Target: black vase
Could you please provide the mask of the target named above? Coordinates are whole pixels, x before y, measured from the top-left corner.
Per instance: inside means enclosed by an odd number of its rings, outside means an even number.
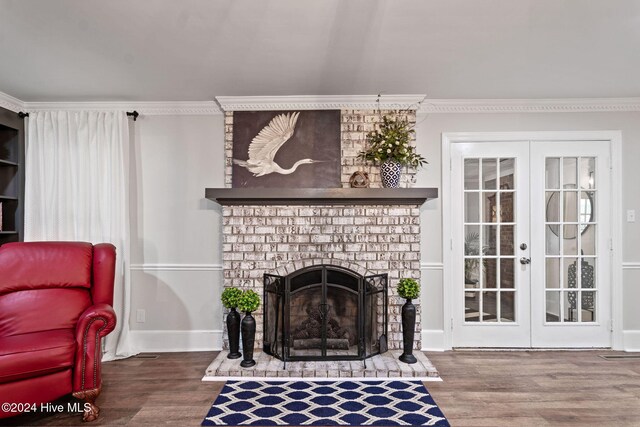
[[[236,359],[241,357],[242,355],[239,351],[240,329],[240,323],[241,319],[240,315],[235,308],[231,308],[226,320],[229,342],[229,353],[227,357],[230,359]]]
[[[256,327],[256,322],[250,312],[247,312],[241,323],[243,351],[243,360],[240,365],[245,368],[254,366],[257,363],[253,359],[254,346]]]
[[[410,299],[408,299],[402,308],[402,322],[403,344],[403,353],[399,358],[399,360],[405,363],[410,364],[416,363],[418,361],[412,353],[413,351],[414,336],[416,316],[416,310]]]

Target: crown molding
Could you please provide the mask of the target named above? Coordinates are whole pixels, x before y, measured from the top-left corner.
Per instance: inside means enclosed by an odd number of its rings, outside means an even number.
[[[347,109],[418,109],[426,94],[412,95],[368,95],[334,96],[317,95],[293,96],[218,96],[216,99],[223,111],[261,111],[284,110],[324,110]]]
[[[5,93],[0,92],[0,107],[4,108],[11,111],[16,112],[23,111],[25,108],[25,103],[14,97]]]
[[[542,113],[559,113],[616,112],[640,112],[640,98],[568,98],[564,99],[425,99],[417,113]]]
[[[382,95],[378,104],[378,95],[326,96],[244,96],[238,97],[224,96],[216,97],[216,101],[139,102],[25,102],[0,91],[0,107],[16,112],[23,111],[28,112],[57,110],[74,111],[124,111],[136,110],[142,115],[218,115],[225,111],[302,110],[323,109],[417,109],[418,113],[426,114],[435,113],[463,114],[468,113],[577,113],[602,112],[640,112],[640,98],[578,98],[556,99],[428,99],[423,95]]]
[[[27,112],[64,110],[65,111],[129,111],[134,110],[143,115],[215,115],[223,113],[214,101],[198,101],[196,102],[31,102],[25,103],[25,108]]]

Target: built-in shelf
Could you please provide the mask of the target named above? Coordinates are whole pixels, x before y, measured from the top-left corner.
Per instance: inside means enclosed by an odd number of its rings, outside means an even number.
[[[370,205],[374,204],[397,205],[420,205],[427,201],[438,197],[438,188],[300,188],[294,189],[286,188],[205,188],[205,198],[218,202],[222,205],[287,205],[292,204],[315,205],[323,204],[332,205]]]
[[[10,161],[0,159],[0,166],[10,166],[17,167],[18,165],[18,163]]]
[[[0,245],[11,242],[23,240],[24,221],[23,209],[24,203],[24,120],[16,112],[0,107],[0,231]]]

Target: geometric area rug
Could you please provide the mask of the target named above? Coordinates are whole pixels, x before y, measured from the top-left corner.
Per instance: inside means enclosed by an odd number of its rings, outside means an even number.
[[[392,426],[408,425],[413,426],[446,426],[450,425],[421,381],[390,380],[370,381],[304,381],[294,380],[287,382],[263,381],[228,381],[217,398],[202,424],[204,426],[243,426],[247,425],[262,426],[300,426],[304,425],[339,426],[367,426],[371,425]]]

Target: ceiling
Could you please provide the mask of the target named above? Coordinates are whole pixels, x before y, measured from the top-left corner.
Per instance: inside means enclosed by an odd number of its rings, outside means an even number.
[[[322,95],[424,93],[430,98],[542,98],[639,97],[640,89],[640,0],[587,1],[583,0],[303,0],[134,0],[0,0],[0,91],[24,101],[204,101],[220,95]]]

